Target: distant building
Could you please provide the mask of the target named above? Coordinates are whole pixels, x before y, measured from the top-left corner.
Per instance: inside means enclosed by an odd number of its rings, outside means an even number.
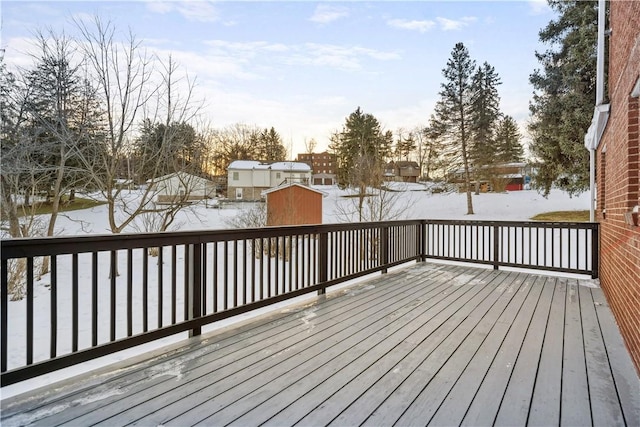
[[[531,166],[525,163],[517,162],[511,163],[503,163],[475,169],[472,165],[470,171],[470,180],[473,191],[477,187],[480,192],[485,192],[494,191],[498,192],[505,191],[517,191],[529,188],[531,173],[532,173]],[[461,168],[449,171],[447,178],[449,182],[458,185],[460,191],[465,191],[465,185],[464,172]]]
[[[231,199],[249,201],[261,200],[263,191],[275,187],[288,183],[297,183],[305,185],[310,185],[311,179],[311,169],[307,164],[299,162],[284,162],[266,163],[250,160],[238,160],[231,163],[227,169],[227,197]]]
[[[384,180],[387,181],[416,183],[420,174],[420,168],[417,162],[413,161],[391,161],[385,165],[384,174]]]
[[[312,183],[315,185],[333,185],[336,181],[336,169],[337,167],[336,156],[325,151],[321,153],[308,153],[298,154],[297,161],[306,163],[312,168]]]
[[[149,180],[148,184],[152,186],[152,191],[156,192],[156,197],[155,202],[168,204],[175,203],[185,203],[210,198],[216,196],[216,187],[215,183],[207,179],[181,171]]]
[[[271,226],[280,225],[289,225],[322,224],[322,200],[326,195],[325,193],[313,188],[295,183],[290,183],[282,186],[270,189],[263,192],[266,197],[267,209],[267,225]]]

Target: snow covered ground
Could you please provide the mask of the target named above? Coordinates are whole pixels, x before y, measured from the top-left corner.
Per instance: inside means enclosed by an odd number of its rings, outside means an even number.
[[[473,196],[474,215],[467,215],[466,195],[457,193],[430,194],[422,184],[411,184],[395,183],[394,188],[400,190],[393,201],[403,213],[401,219],[462,219],[485,220],[528,220],[538,213],[562,210],[585,210],[589,208],[589,193],[570,198],[566,193],[553,189],[547,199],[533,190],[518,191],[503,193],[485,193]],[[229,228],[227,221],[237,216],[240,209],[250,209],[253,203],[231,203],[223,205],[223,209],[214,209],[202,203],[180,213],[173,228],[184,230],[213,229]],[[107,205],[102,205],[90,209],[68,212],[58,220],[56,233],[60,235],[109,234],[107,218]],[[346,221],[337,206],[349,201],[342,196],[349,193],[334,186],[316,186],[328,195],[323,199],[323,223],[336,223]],[[136,232],[132,227],[124,232]]]
[[[466,195],[457,193],[431,194],[423,184],[393,184],[396,192],[392,203],[402,212],[401,219],[463,219],[486,220],[527,220],[538,213],[560,210],[588,210],[588,193],[570,199],[565,193],[553,190],[547,199],[534,191],[523,191],[498,194],[487,193],[473,196],[475,215],[466,215]],[[227,203],[220,209],[214,209],[201,203],[181,212],[174,227],[181,230],[220,229],[228,228],[228,220],[237,217],[241,209],[251,208],[253,203]],[[55,372],[33,380],[3,388],[1,397],[5,398],[54,381],[69,376],[161,347],[182,338],[183,336],[172,337],[68,369],[63,372]],[[69,212],[58,220],[57,235],[108,234],[107,207],[103,205],[89,209]],[[344,206],[355,200],[342,197],[348,193],[333,186],[317,186],[328,195],[323,201],[323,223],[345,222]],[[35,331],[43,335],[41,350],[36,349],[35,360],[42,360],[47,358],[49,325],[47,314],[36,318]],[[70,325],[71,290],[61,288],[58,292],[61,317],[58,325]],[[10,302],[9,313],[9,324],[24,317],[24,301]],[[47,277],[36,283],[35,299],[46,304],[49,292]],[[9,342],[24,348],[24,328],[10,329]],[[88,295],[81,295],[81,316],[90,316]],[[69,334],[59,330],[62,346],[68,346]],[[108,256],[100,260],[99,271],[108,271]],[[118,312],[123,311],[126,303],[124,299],[118,303]],[[268,310],[285,309],[286,302]],[[65,278],[59,276],[59,283],[69,283]],[[219,322],[215,327],[222,327],[229,322]],[[83,329],[89,329],[89,324],[81,323]],[[131,228],[125,231],[132,232],[136,230]],[[105,294],[99,298],[110,298]],[[67,276],[65,272],[58,273]]]

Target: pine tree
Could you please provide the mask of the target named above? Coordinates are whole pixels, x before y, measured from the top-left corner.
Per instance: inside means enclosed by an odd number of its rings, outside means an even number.
[[[398,138],[396,142],[395,149],[396,156],[398,160],[408,160],[410,154],[416,150],[417,146],[416,138],[412,132],[408,132],[405,137],[404,132],[400,131],[398,133]]]
[[[487,177],[482,172],[487,170],[495,163],[497,151],[495,136],[496,127],[500,117],[500,99],[497,88],[501,83],[500,79],[494,68],[489,63],[485,62],[478,67],[472,78],[472,112],[471,116],[472,122],[471,127],[473,143],[470,150],[475,172],[479,176]]]
[[[535,54],[543,69],[535,70],[530,79],[535,89],[533,100],[530,104],[532,119],[529,129],[532,139],[530,150],[537,160],[535,165],[537,170],[533,185],[547,195],[553,185],[571,194],[578,194],[589,187],[589,156],[583,145],[584,136],[590,124],[595,96],[597,20],[597,1],[549,0],[549,6],[559,14],[557,19],[550,22],[539,34],[540,41],[550,45],[549,50]]]
[[[517,123],[515,121],[512,117],[507,115],[500,120],[497,127],[495,138],[497,151],[496,154],[496,161],[500,163],[522,162],[524,157],[524,149],[520,142],[521,138]]]
[[[365,113],[359,107],[348,116],[341,132],[336,132],[332,137],[332,142],[330,148],[336,155],[338,184],[342,186],[351,186],[360,187],[358,183],[361,179],[362,168],[365,164],[372,169],[380,167],[385,158],[389,156],[393,139],[391,131],[383,133],[379,122],[373,115]],[[368,185],[379,185],[381,181],[381,176],[372,175]]]
[[[286,158],[287,151],[282,142],[282,139],[272,126],[270,129],[263,129],[257,137],[257,144],[255,158],[269,162],[284,161]]]
[[[471,59],[467,48],[461,43],[457,43],[454,48],[443,72],[446,81],[441,84],[440,99],[435,106],[434,119],[434,126],[439,129],[439,133],[452,151],[455,150],[462,163],[467,199],[467,214],[473,214],[470,173],[470,157],[472,145],[473,104],[472,91],[472,78],[475,68],[475,61]]]

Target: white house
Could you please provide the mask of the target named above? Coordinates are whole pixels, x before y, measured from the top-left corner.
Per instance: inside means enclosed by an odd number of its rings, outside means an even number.
[[[265,190],[278,186],[284,183],[299,183],[309,185],[311,181],[312,172],[310,167],[307,163],[293,162],[285,162],[265,163],[249,160],[238,160],[232,162],[227,169],[228,173],[227,193],[227,197],[239,200],[260,200],[262,197],[261,193]]]
[[[214,182],[203,178],[180,171],[178,172],[162,176],[148,181],[156,195],[155,203],[182,203],[214,197],[216,188]]]

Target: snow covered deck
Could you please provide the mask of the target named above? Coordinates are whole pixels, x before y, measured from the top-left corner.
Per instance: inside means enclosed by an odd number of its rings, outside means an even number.
[[[2,425],[128,425],[230,425],[328,425],[425,425],[492,425],[640,425],[640,383],[601,290],[591,281],[431,263],[420,263],[317,298],[317,302],[292,308],[212,334],[199,337],[145,361],[117,365],[110,369],[2,402]]]

